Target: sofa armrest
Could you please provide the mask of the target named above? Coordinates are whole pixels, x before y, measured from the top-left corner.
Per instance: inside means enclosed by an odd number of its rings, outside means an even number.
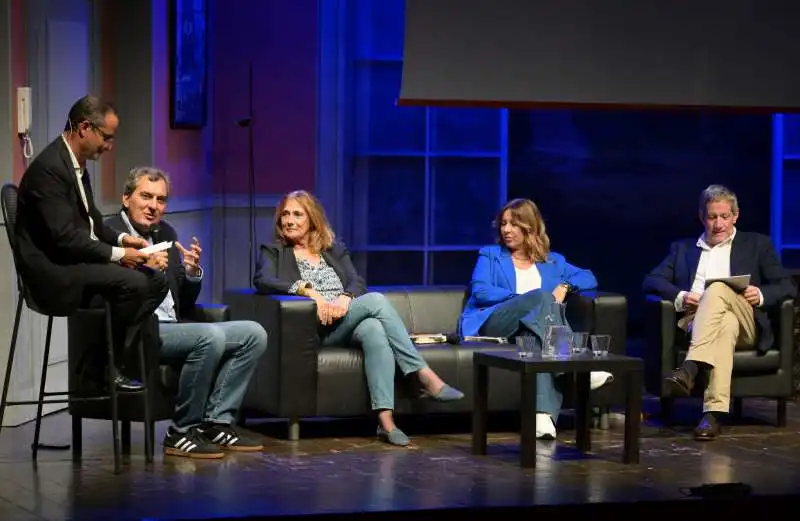
[[[775,338],[776,346],[780,351],[780,369],[791,375],[794,355],[794,337],[793,333],[794,327],[794,299],[787,299],[782,301],[778,310],[778,314],[776,324]]]
[[[627,300],[623,295],[592,290],[571,295],[567,301],[567,317],[573,329],[577,331],[587,331],[593,334],[606,334],[611,336],[611,344],[609,348],[609,352],[622,355],[626,354],[627,330]]]
[[[644,325],[646,344],[644,352],[645,370],[645,383],[647,391],[659,397],[663,395],[663,380],[674,368],[676,354],[674,352],[676,341],[675,333],[677,325],[677,314],[674,303],[654,295],[647,295],[644,304]]]
[[[231,310],[231,317],[235,320],[253,320],[262,325],[268,334],[268,348],[259,361],[245,399],[244,407],[280,417],[307,416],[316,414],[317,396],[317,356],[320,343],[316,305],[310,298],[279,295],[261,295],[248,290],[226,290],[224,300]]]
[[[221,304],[206,304],[198,303],[187,313],[186,318],[193,321],[206,323],[223,322],[230,321],[230,309],[227,305]]]

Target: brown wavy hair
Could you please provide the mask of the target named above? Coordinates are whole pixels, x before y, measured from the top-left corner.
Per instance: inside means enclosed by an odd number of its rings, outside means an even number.
[[[317,253],[329,249],[335,241],[335,235],[326,216],[324,209],[317,199],[309,192],[302,190],[296,190],[285,195],[280,201],[276,209],[274,217],[274,233],[277,240],[285,246],[291,245],[290,241],[285,237],[281,228],[281,215],[290,199],[298,202],[305,212],[309,220],[308,235],[308,247],[310,251]]]
[[[546,226],[541,213],[536,204],[528,199],[514,199],[501,208],[492,224],[496,228],[498,244],[504,244],[501,231],[501,225],[504,213],[509,210],[513,223],[521,228],[523,232],[523,251],[535,262],[542,262],[546,260],[550,250],[550,240],[546,232]]]

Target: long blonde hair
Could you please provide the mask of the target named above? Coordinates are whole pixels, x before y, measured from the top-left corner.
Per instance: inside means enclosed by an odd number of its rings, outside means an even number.
[[[303,190],[296,190],[285,195],[280,201],[275,211],[274,220],[274,233],[277,240],[287,246],[291,245],[283,233],[281,225],[281,215],[289,200],[294,200],[298,202],[305,212],[309,220],[308,235],[308,247],[311,252],[316,253],[329,249],[335,241],[335,235],[327,218],[323,207],[313,195]]]
[[[501,224],[506,211],[510,212],[512,222],[522,229],[524,236],[522,250],[535,262],[544,262],[550,252],[550,240],[546,232],[546,227],[541,213],[536,204],[528,199],[514,199],[501,208],[497,215],[493,224],[497,232],[498,243],[503,244],[501,229]]]

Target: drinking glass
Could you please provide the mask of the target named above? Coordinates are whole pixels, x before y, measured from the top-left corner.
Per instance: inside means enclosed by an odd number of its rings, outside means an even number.
[[[591,335],[590,340],[592,354],[597,357],[603,357],[608,355],[611,337],[610,335]]]
[[[524,358],[533,357],[536,345],[535,339],[537,338],[532,335],[520,335],[515,337],[515,341],[519,348],[518,350],[518,354],[520,358]]]
[[[588,352],[588,347],[587,347],[589,335],[587,332],[573,332],[571,335],[570,345],[570,349],[571,355],[580,355]]]
[[[558,325],[556,326],[546,326],[545,331],[545,338],[542,349],[542,358],[554,358],[561,354],[565,354],[569,353],[570,337],[571,333],[568,326]]]

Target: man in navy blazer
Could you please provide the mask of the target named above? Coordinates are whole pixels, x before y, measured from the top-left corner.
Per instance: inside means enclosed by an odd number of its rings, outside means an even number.
[[[234,321],[211,323],[192,322],[190,314],[200,293],[204,272],[201,266],[201,248],[196,238],[191,246],[183,248],[173,227],[162,220],[170,193],[170,184],[166,174],[157,168],[141,167],[131,170],[124,188],[121,211],[106,221],[106,225],[136,237],[142,237],[149,243],[172,242],[168,249],[150,255],[147,265],[166,274],[169,289],[154,312],[159,319],[160,357],[163,362],[180,366],[176,408],[163,442],[165,455],[218,460],[228,451],[243,452],[257,452],[263,450],[263,444],[242,434],[234,428],[234,423],[257,362],[267,347],[267,333],[260,324],[250,321]]]
[[[734,349],[755,347],[763,352],[771,348],[775,338],[766,310],[797,294],[794,282],[779,260],[769,237],[761,234],[738,231],[735,226],[739,216],[737,196],[722,185],[711,185],[702,192],[700,199],[699,216],[706,230],[698,239],[685,239],[672,243],[669,254],[644,280],[643,288],[646,294],[654,294],[674,303],[676,311],[680,313],[678,325],[692,336],[685,363],[674,371],[665,381],[673,396],[689,396],[699,370],[708,371],[708,383],[704,396],[704,414],[695,431],[695,440],[714,440],[720,432],[719,417],[729,411],[731,375]],[[750,275],[750,283],[742,292],[723,282],[706,283],[713,279],[727,278],[738,275]]]

